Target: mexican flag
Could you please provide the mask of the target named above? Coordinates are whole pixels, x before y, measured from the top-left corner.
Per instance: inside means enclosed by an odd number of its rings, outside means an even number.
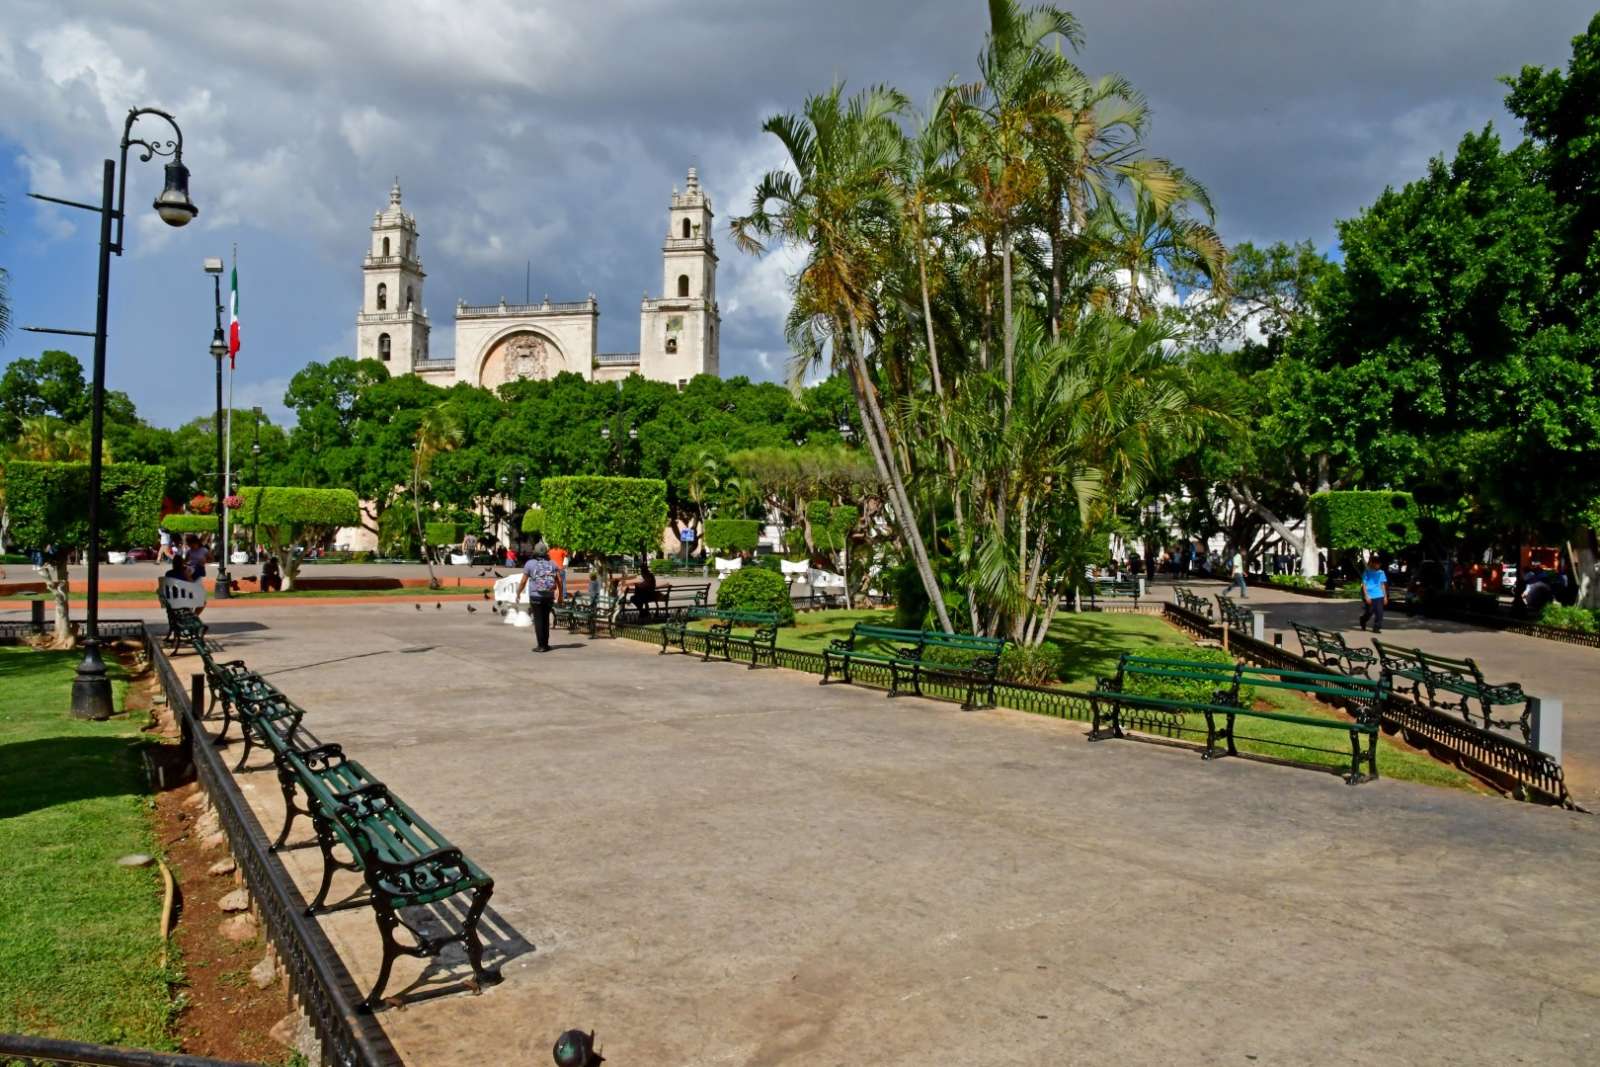
[[[230,328],[228,345],[230,360],[230,370],[235,368],[236,355],[240,348],[239,295],[237,265],[232,268],[231,279]]]

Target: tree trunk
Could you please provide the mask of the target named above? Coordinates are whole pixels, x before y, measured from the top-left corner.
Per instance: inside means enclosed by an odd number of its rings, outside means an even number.
[[[848,531],[844,534],[841,552],[841,574],[844,584],[844,593],[847,610],[853,610],[853,597],[849,569],[849,558],[850,536]]]
[[[942,629],[946,633],[954,632],[934,573],[892,449],[892,442],[875,395],[874,387],[862,350],[863,338],[859,323],[852,317],[850,322],[851,354],[854,361],[857,398],[869,444],[882,476],[889,487],[902,536],[906,542]]]
[[[427,567],[429,575],[429,590],[441,589],[441,584],[434,571],[433,562],[430,556],[421,516],[420,503],[420,451],[414,461],[413,496],[415,518],[422,557]],[[285,575],[287,590],[289,578]]]
[[[57,648],[70,648],[73,643],[69,611],[69,576],[67,554],[63,553],[55,560],[47,561],[42,569],[47,590],[52,595],[54,612],[54,625],[52,643]]]
[[[1600,611],[1600,532],[1591,527],[1584,527],[1577,530],[1568,543],[1568,550],[1573,566],[1573,576],[1577,591],[1577,605],[1592,611]]]
[[[1319,576],[1320,570],[1319,552],[1308,498],[1308,504],[1304,521],[1304,532],[1302,542],[1301,569],[1302,578],[1313,579]],[[1316,493],[1326,492],[1330,490],[1329,461],[1326,453],[1321,453],[1316,456],[1317,486]],[[1329,574],[1333,570],[1330,561]]]
[[[1048,225],[1051,262],[1048,301],[1048,319],[1052,343],[1059,342],[1062,297],[1061,252],[1063,241],[1062,227],[1061,190],[1052,186],[1050,193],[1050,203]]]
[[[274,545],[271,550],[278,560],[283,581],[283,592],[293,591],[301,563],[301,557],[295,556],[292,544],[286,543],[279,545]]]
[[[1013,316],[1012,246],[1012,239],[1009,230],[1002,238],[1003,311],[1004,317],[1003,329],[1004,369],[1006,387],[1004,412],[1007,425],[1013,403],[1014,381],[1015,330]]]

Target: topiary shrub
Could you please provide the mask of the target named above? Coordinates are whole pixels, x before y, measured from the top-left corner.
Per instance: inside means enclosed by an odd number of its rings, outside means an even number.
[[[725,610],[777,612],[781,625],[793,625],[795,614],[790,598],[788,586],[778,574],[757,567],[747,567],[733,572],[718,585],[715,607]]]
[[[1208,703],[1219,685],[1211,681],[1144,677],[1130,674],[1125,680],[1125,691],[1129,693]],[[1231,669],[1236,662],[1229,654],[1220,649],[1192,647],[1171,647],[1161,646],[1150,654],[1155,657],[1221,667]],[[1250,708],[1255,698],[1255,690],[1249,686],[1241,686],[1239,694],[1242,705]]]
[[[608,556],[630,555],[658,548],[667,521],[666,482],[656,479],[582,476],[544,478],[541,487],[545,541],[572,551]]]
[[[1048,642],[1038,646],[1026,648],[1010,644],[1005,647],[1000,660],[998,676],[1000,680],[1028,685],[1049,685],[1059,680],[1061,673],[1062,649],[1057,645]]]
[[[1309,502],[1315,535],[1319,543],[1336,550],[1367,550],[1382,553],[1395,553],[1418,543],[1417,509],[1410,493],[1390,491],[1334,491],[1315,494]]]
[[[761,525],[757,520],[741,519],[708,519],[705,524],[703,540],[708,547],[715,550],[736,553],[755,550],[759,541]]]
[[[360,520],[359,502],[354,492],[347,489],[322,489],[287,487],[245,487],[239,489],[242,505],[238,517],[239,524],[251,527],[259,541],[267,546],[278,559],[286,591],[292,591],[302,558],[295,548],[307,548],[325,541],[340,527],[356,525]]]
[[[214,515],[179,513],[174,512],[163,517],[160,524],[162,528],[173,534],[185,535],[192,533],[202,535],[216,535],[218,526],[218,517]]]
[[[426,543],[433,547],[458,544],[462,539],[464,524],[456,522],[440,521],[429,521],[424,526]]]

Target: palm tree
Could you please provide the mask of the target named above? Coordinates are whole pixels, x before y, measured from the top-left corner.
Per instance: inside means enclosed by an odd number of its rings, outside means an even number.
[[[1175,168],[1172,173],[1178,184],[1177,194],[1163,207],[1146,190],[1135,190],[1130,205],[1125,206],[1110,198],[1101,201],[1088,229],[1104,246],[1107,257],[1123,277],[1124,294],[1123,315],[1132,320],[1142,319],[1155,311],[1153,288],[1158,288],[1162,279],[1177,274],[1191,278],[1204,278],[1220,301],[1227,298],[1227,249],[1209,221],[1214,215],[1206,189]],[[1190,216],[1189,205],[1198,206],[1205,216],[1205,221]]]
[[[424,414],[419,425],[414,445],[413,490],[415,520],[423,557],[428,569],[430,589],[439,589],[442,585],[436,575],[426,541],[420,503],[420,484],[433,458],[440,453],[452,450],[464,441],[465,432],[458,412],[445,401],[436,405]]]
[[[879,400],[876,382],[868,362],[868,343],[880,329],[878,294],[895,241],[902,209],[893,176],[902,168],[906,139],[894,119],[907,107],[903,94],[885,87],[873,87],[844,100],[842,85],[827,92],[807,99],[800,115],[778,115],[767,120],[762,129],[778,138],[789,155],[787,168],[767,173],[757,184],[750,213],[731,222],[735,240],[744,251],[761,255],[771,241],[807,248],[808,259],[796,278],[789,333],[798,353],[797,367],[830,355],[835,370],[849,374],[868,449],[889,492],[896,522],[944,631],[952,630],[906,488],[902,467]]]
[[[11,459],[41,462],[86,462],[90,459],[91,442],[89,428],[86,424],[74,424],[52,416],[40,415],[20,419],[18,437],[11,446]],[[102,448],[104,462],[112,461]]]

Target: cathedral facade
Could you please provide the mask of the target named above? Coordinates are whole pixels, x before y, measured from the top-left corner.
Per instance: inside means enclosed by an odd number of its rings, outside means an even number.
[[[639,351],[626,354],[597,351],[598,303],[593,293],[580,301],[528,304],[455,304],[454,356],[434,357],[429,348],[430,319],[422,303],[424,279],[415,218],[403,209],[398,179],[391,190],[387,208],[374,213],[369,249],[363,261],[363,297],[357,324],[357,358],[381,360],[393,374],[414,374],[440,386],[463,382],[493,389],[511,380],[549,378],[568,370],[590,380],[619,381],[634,373],[682,387],[697,374],[719,374],[720,319],[715,288],[717,258],[712,237],[712,207],[691,167],[682,193],[674,188],[668,207],[668,231],[663,245],[662,296],[641,301]]]

